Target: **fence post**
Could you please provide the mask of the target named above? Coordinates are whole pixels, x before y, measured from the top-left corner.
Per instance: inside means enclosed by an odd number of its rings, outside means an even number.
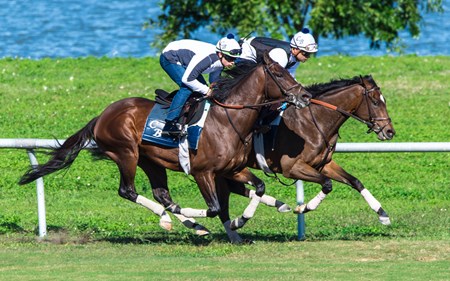
[[[298,240],[303,241],[301,240],[305,240],[305,223],[304,214],[302,213],[297,215],[298,225]],[[301,180],[297,180],[295,184],[296,186],[296,200],[298,205],[302,205],[304,202],[304,192],[303,181]]]
[[[45,237],[47,234],[46,218],[45,201],[44,185],[43,180],[42,178],[38,178],[36,181],[37,198],[38,210],[38,215],[39,233],[39,237]],[[34,149],[27,149],[27,153],[29,157],[31,165],[33,166],[37,166],[38,162],[33,150]]]

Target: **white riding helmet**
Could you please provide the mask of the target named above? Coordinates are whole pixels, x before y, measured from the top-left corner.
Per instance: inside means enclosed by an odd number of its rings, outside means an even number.
[[[240,57],[242,51],[241,47],[238,42],[234,39],[234,35],[232,34],[228,34],[227,37],[220,39],[216,45],[216,51],[217,51],[234,58]]]
[[[299,49],[305,51],[309,53],[313,53],[318,51],[318,46],[313,36],[309,33],[309,29],[303,27],[302,31],[299,32],[293,36],[290,43],[291,47]]]
[[[288,62],[288,59],[286,51],[285,51],[281,48],[274,48],[269,52],[269,56],[276,62],[277,62],[284,68],[285,68]]]

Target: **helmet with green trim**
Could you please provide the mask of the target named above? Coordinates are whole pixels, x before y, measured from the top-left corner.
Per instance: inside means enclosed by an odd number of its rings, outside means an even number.
[[[318,51],[318,46],[313,36],[309,33],[309,29],[308,28],[304,28],[299,32],[293,36],[290,43],[291,47],[299,49],[309,53],[313,53]]]
[[[234,39],[234,35],[233,34],[229,34],[225,37],[220,39],[216,45],[216,51],[235,58],[240,57],[242,51],[241,47],[238,42]]]

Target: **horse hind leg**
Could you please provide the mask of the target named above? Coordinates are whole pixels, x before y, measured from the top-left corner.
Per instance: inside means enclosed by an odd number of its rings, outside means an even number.
[[[190,229],[193,229],[198,236],[204,236],[209,234],[210,232],[207,228],[202,225],[197,223],[194,218],[189,218],[185,216],[180,213],[181,209],[172,199],[168,188],[167,177],[167,173],[165,168],[152,164],[151,162],[141,157],[139,160],[138,165],[144,172],[147,176],[149,180],[153,195],[156,201],[163,205],[166,210],[170,212],[186,227]]]
[[[303,214],[317,209],[321,203],[332,190],[332,182],[330,179],[326,178],[324,183],[322,186],[322,190],[313,198],[306,204],[303,204],[298,206],[294,209],[294,213],[299,214]]]
[[[269,195],[265,194],[261,196],[260,203],[270,207],[276,207],[278,212],[283,213],[289,212],[292,211],[291,207],[287,204]],[[251,199],[256,196],[257,196],[255,191],[250,189],[246,188],[248,191],[248,197]]]
[[[121,197],[131,201],[140,205],[148,209],[160,217],[160,221],[159,225],[164,229],[168,231],[172,230],[172,225],[170,216],[165,212],[164,207],[157,203],[143,196],[136,193],[135,184],[135,177],[137,164],[137,160],[134,153],[124,153],[128,150],[123,149],[119,158],[109,152],[110,158],[116,161],[120,172],[120,183],[118,192]]]

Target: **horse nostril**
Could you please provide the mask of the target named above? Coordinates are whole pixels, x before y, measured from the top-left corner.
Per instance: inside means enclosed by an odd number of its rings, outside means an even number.
[[[392,130],[388,130],[387,132],[387,136],[391,139],[394,137],[395,133],[396,132]]]

